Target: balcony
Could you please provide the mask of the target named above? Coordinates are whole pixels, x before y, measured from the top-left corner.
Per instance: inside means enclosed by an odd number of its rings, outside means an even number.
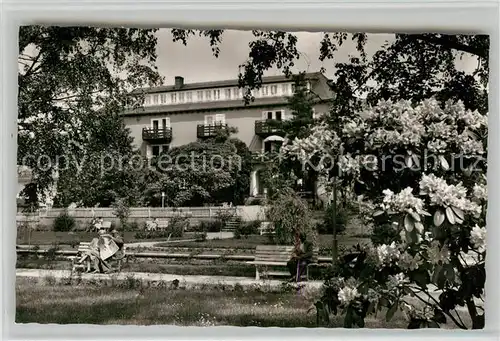
[[[172,129],[173,128],[170,127],[166,128],[143,128],[142,135],[143,140],[146,141],[153,143],[170,143],[172,140]]]
[[[255,134],[259,136],[264,137],[274,134],[275,135],[281,135],[284,133],[280,126],[281,126],[281,121],[266,119],[268,120],[261,120],[255,121]]]
[[[197,127],[197,137],[200,138],[208,138],[215,137],[219,131],[228,129],[228,124],[219,123],[218,124],[214,124],[210,125],[199,124]]]

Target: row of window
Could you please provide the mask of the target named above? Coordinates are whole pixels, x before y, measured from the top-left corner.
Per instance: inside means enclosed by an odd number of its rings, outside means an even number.
[[[225,88],[189,91],[179,91],[164,93],[146,95],[145,100],[145,106],[156,105],[189,103],[202,102],[209,102],[223,100],[227,101],[232,100],[238,100],[243,99],[244,94],[243,89],[236,87]],[[294,91],[294,83],[281,83],[279,84],[275,84],[265,85],[258,89],[252,91],[253,96],[257,98],[268,97],[291,96]]]

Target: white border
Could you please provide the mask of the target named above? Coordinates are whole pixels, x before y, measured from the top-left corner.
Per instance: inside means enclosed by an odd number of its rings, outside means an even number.
[[[129,339],[136,340],[157,338],[162,339],[214,339],[273,338],[292,339],[321,337],[338,340],[354,337],[358,339],[371,337],[383,340],[396,337],[410,340],[430,336],[442,339],[462,337],[493,340],[499,338],[498,320],[500,322],[498,291],[500,282],[498,272],[500,229],[497,225],[500,221],[500,182],[497,178],[500,173],[499,154],[499,46],[498,7],[497,1],[408,1],[400,0],[380,2],[372,1],[327,2],[277,1],[242,2],[238,1],[169,1],[158,2],[111,1],[103,2],[81,1],[40,1],[6,0],[2,5],[0,37],[2,60],[0,77],[2,84],[2,112],[0,128],[0,159],[4,163],[1,173],[1,209],[0,213],[2,240],[2,338],[27,340],[36,339]],[[188,27],[199,28],[218,27],[248,29],[254,27],[292,30],[327,31],[343,30],[375,32],[404,32],[435,31],[453,33],[487,33],[491,35],[490,69],[489,168],[488,184],[489,188],[488,237],[486,324],[485,330],[473,332],[447,331],[343,330],[215,327],[207,328],[105,326],[65,325],[14,325],[15,297],[14,283],[15,275],[15,227],[16,167],[17,33],[19,24],[46,24],[172,27]]]

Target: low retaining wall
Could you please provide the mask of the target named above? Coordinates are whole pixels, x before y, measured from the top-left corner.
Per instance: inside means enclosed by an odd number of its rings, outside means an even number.
[[[265,207],[257,205],[249,206],[223,207],[180,207],[175,210],[171,208],[130,208],[129,222],[135,222],[140,225],[144,224],[148,220],[155,218],[168,218],[180,213],[186,214],[190,219],[190,224],[196,224],[201,221],[212,220],[217,217],[217,213],[221,210],[228,210],[232,211],[244,221],[264,220],[265,216]],[[102,217],[104,220],[119,223],[119,219],[114,215],[112,208],[83,208],[67,209],[57,208],[55,209],[42,209],[35,213],[26,214],[18,213],[16,220],[19,224],[26,223],[30,226],[35,226],[39,225],[42,229],[50,229],[53,225],[56,218],[66,212],[75,219],[77,226],[81,229],[89,225],[94,217]]]

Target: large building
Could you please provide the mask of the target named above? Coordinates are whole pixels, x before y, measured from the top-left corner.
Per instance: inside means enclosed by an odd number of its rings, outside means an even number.
[[[257,153],[272,150],[275,145],[283,142],[283,137],[267,125],[268,120],[285,120],[291,117],[291,113],[287,106],[287,98],[293,94],[294,81],[284,76],[264,77],[261,88],[253,92],[254,101],[246,105],[243,100],[243,90],[239,88],[237,79],[232,80],[197,83],[187,83],[178,75],[173,86],[163,86],[147,89],[143,108],[125,111],[124,116],[125,125],[131,130],[135,146],[140,149],[145,157],[153,157],[168,148],[183,145],[202,139],[212,137],[219,128],[236,127],[238,132],[233,136],[246,143],[250,150]],[[314,111],[317,116],[328,111],[328,101],[334,96],[328,85],[328,80],[322,73],[307,73],[306,78],[308,89],[315,94],[316,102]],[[250,196],[259,196],[266,190],[260,185],[259,164],[256,164],[251,175]]]

